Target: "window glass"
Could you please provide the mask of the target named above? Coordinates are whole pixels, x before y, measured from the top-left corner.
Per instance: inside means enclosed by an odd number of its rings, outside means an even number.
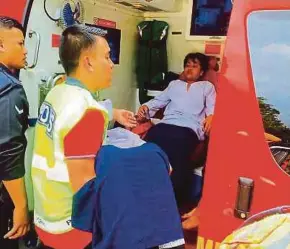
[[[290,173],[290,149],[288,149],[290,142],[290,80],[289,76],[290,68],[290,11],[258,11],[250,14],[248,18],[248,35],[251,64],[256,91],[256,93],[259,103],[262,116],[266,135],[271,142],[270,147],[277,162],[284,170]]]

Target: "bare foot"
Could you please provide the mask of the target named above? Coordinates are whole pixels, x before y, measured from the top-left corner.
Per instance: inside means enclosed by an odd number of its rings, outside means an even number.
[[[188,213],[183,215],[181,218],[185,220],[182,222],[182,226],[184,230],[190,230],[198,227],[199,223],[199,210],[200,209],[196,208],[194,209]]]
[[[199,223],[199,218],[195,216],[192,217],[182,222],[182,226],[184,230],[191,230],[198,227]]]

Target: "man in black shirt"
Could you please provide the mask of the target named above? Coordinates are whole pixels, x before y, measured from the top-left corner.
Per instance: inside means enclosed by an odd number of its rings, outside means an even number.
[[[28,126],[28,102],[22,85],[15,75],[15,71],[25,67],[27,51],[24,46],[24,31],[20,23],[13,19],[0,16],[0,249],[11,249],[18,248],[18,243],[17,238],[22,237],[29,230],[29,226],[27,202],[24,179],[25,170],[24,167],[24,156],[27,142],[24,134]]]

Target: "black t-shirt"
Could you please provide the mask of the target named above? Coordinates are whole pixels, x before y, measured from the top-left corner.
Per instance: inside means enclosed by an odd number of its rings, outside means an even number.
[[[17,78],[4,66],[0,64],[0,183],[4,180],[7,181],[17,179],[23,177],[25,173],[24,162],[24,156],[27,143],[25,135],[25,132],[28,126],[28,118],[29,108],[27,98],[23,87]],[[4,188],[0,186],[0,191]]]

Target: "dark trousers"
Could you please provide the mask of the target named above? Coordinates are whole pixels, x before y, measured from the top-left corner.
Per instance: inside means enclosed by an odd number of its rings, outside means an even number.
[[[4,203],[0,201],[0,248],[6,249],[18,249],[18,240],[16,239],[13,240],[5,239],[2,237],[12,228],[13,224],[13,212],[14,208],[12,202],[8,201],[5,200],[5,203]]]
[[[192,153],[199,143],[199,140],[195,132],[188,128],[173,125],[165,124],[161,123],[151,128],[145,137],[145,141],[155,143],[166,153],[168,157],[173,170],[171,177],[172,182],[176,198],[177,203],[179,207],[187,202],[191,201],[190,194],[192,183],[192,174],[193,168],[190,162],[190,157]]]

